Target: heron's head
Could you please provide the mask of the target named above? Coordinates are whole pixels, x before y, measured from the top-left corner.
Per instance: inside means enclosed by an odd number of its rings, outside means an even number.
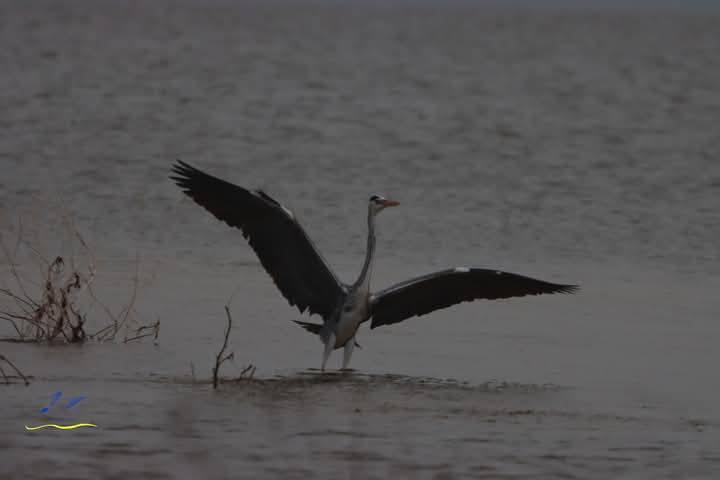
[[[373,215],[377,214],[384,209],[388,207],[393,207],[399,205],[399,202],[387,199],[381,196],[377,195],[372,195],[369,200],[369,208]]]

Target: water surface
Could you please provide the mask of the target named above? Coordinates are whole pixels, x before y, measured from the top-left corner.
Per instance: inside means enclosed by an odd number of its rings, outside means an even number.
[[[115,312],[129,299],[138,258],[140,288],[135,310],[147,321],[162,320],[159,342],[66,346],[2,344],[0,349],[34,378],[30,387],[2,387],[1,443],[11,461],[0,462],[0,473],[10,478],[388,478],[712,478],[719,465],[720,386],[712,369],[719,358],[720,220],[717,120],[720,116],[720,37],[717,14],[639,10],[337,7],[219,1],[59,2],[35,0],[0,4],[0,167],[0,214],[4,243],[13,244],[21,216],[24,236],[46,255],[86,255],[63,226],[71,219],[90,245],[97,265],[96,291]],[[467,304],[371,332],[363,327],[350,374],[317,375],[322,345],[289,321],[300,317],[282,298],[238,232],[222,225],[180,193],[166,177],[176,157],[243,185],[263,188],[293,210],[343,280],[354,281],[364,256],[366,200],[377,192],[403,204],[380,215],[375,288],[452,265],[491,267],[582,286],[582,294]],[[39,411],[57,390],[89,397],[71,411],[52,412],[99,424],[97,429],[25,432],[23,426],[43,419]],[[226,377],[236,377],[247,363],[258,366],[254,381],[227,383],[214,393],[207,381],[223,335],[226,302],[236,321],[229,341],[236,360],[222,367]],[[32,278],[38,268],[25,256],[20,270]],[[102,326],[104,312],[95,306],[89,320]],[[3,281],[13,281],[4,263]]]

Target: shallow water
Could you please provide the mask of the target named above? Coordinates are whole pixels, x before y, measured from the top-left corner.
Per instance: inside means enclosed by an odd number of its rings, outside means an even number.
[[[0,478],[388,478],[712,478],[720,465],[720,385],[717,380],[720,300],[720,167],[717,162],[720,75],[718,14],[710,12],[556,9],[330,7],[282,4],[262,7],[226,1],[0,2],[0,167],[0,217],[3,243],[14,245],[21,216],[23,236],[46,255],[86,255],[63,226],[71,219],[92,249],[97,266],[96,293],[115,312],[129,300],[137,260],[140,292],[134,308],[145,321],[162,320],[159,342],[70,346],[0,344],[0,351],[34,377],[30,386],[1,387],[0,443],[5,453]],[[353,281],[364,256],[366,199],[377,192],[403,204],[380,215],[375,288],[449,266],[482,265],[583,287],[580,294],[465,304],[386,328],[361,330],[350,373],[318,375],[322,345],[289,321],[301,317],[281,297],[238,232],[225,227],[182,195],[166,177],[176,156],[244,186],[264,188],[293,210],[343,280]],[[223,366],[223,376],[236,377],[249,362],[258,367],[253,380],[225,383],[214,393],[207,380],[225,328],[224,304],[231,306],[235,323],[229,341],[236,360]],[[95,422],[97,429],[25,432],[23,426],[47,420],[39,411],[55,391],[88,397],[72,410],[53,408],[50,419]],[[36,262],[25,255],[19,269],[30,278],[37,274]],[[88,320],[100,328],[106,317],[96,305]],[[12,284],[5,261],[1,279]]]

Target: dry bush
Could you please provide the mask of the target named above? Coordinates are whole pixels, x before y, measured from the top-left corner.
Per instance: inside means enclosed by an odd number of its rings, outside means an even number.
[[[11,323],[16,335],[3,341],[80,343],[90,339],[101,341],[115,341],[120,331],[125,332],[124,343],[150,336],[156,339],[159,333],[159,320],[151,324],[142,325],[132,316],[138,288],[138,261],[136,267],[131,297],[127,305],[116,315],[103,303],[99,301],[92,287],[96,274],[94,255],[82,236],[71,221],[65,222],[65,229],[80,246],[85,267],[79,266],[74,252],[67,261],[62,255],[49,260],[36,248],[24,238],[22,222],[18,220],[18,232],[12,249],[0,238],[0,245],[11,275],[11,284],[0,287],[0,319]],[[87,315],[78,305],[81,296],[87,296],[92,304],[100,305],[106,317],[104,325],[94,332],[88,332]],[[40,282],[27,279],[18,270],[17,258],[21,255],[28,257],[40,270]]]

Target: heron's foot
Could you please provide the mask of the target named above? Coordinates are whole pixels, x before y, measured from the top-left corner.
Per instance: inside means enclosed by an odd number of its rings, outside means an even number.
[[[348,373],[357,371],[355,370],[357,369],[350,368],[342,368],[338,371]]]

